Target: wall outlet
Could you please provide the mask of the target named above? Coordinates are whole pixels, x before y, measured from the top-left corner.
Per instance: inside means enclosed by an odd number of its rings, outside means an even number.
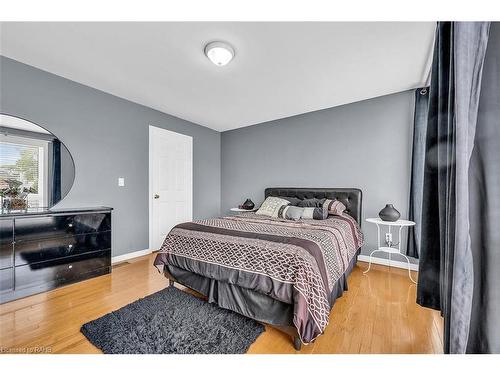
[[[387,245],[391,246],[392,244],[392,233],[386,233],[385,236],[385,241]]]
[[[118,186],[122,187],[125,186],[125,181],[123,177],[119,177],[118,180]]]

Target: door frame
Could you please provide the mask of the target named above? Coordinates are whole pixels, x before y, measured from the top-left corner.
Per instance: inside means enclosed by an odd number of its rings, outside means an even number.
[[[153,176],[152,172],[153,168],[152,141],[152,138],[154,135],[163,133],[164,134],[168,133],[177,135],[185,137],[190,139],[191,143],[191,181],[190,192],[191,204],[190,221],[193,217],[193,197],[194,173],[193,175],[194,167],[194,150],[193,137],[191,136],[169,130],[160,127],[149,125],[148,146],[148,156],[149,160],[148,169],[148,202],[149,212],[148,214],[149,220],[148,224],[149,228],[149,242],[148,246],[150,251],[156,250],[158,249],[153,249],[152,242],[153,244],[153,200],[152,198],[154,193],[152,184]]]

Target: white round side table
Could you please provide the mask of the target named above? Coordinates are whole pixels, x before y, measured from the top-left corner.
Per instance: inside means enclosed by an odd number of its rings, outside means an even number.
[[[369,265],[367,270],[363,272],[364,274],[370,271],[371,265],[372,255],[376,252],[384,252],[389,254],[389,263],[391,260],[391,254],[398,254],[402,256],[407,260],[409,277],[412,282],[416,284],[417,282],[412,278],[410,268],[410,263],[409,259],[406,255],[401,252],[401,232],[403,227],[407,227],[414,226],[416,222],[405,220],[398,220],[393,222],[385,221],[379,218],[367,218],[366,221],[377,225],[378,243],[378,248],[374,250],[370,253],[369,260]],[[395,245],[387,246],[382,246],[381,241],[381,226],[385,226],[384,225],[389,227],[389,234],[392,236],[391,230],[393,226],[395,227],[399,227],[398,236],[398,240],[397,247],[392,247]]]

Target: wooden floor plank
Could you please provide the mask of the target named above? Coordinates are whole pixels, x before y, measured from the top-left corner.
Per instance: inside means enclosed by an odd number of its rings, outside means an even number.
[[[349,289],[336,303],[331,313],[329,327],[313,344],[304,345],[300,353],[295,350],[288,336],[270,326],[251,346],[248,353],[290,354],[331,353],[442,353],[443,322],[438,312],[420,307],[415,303],[416,289],[404,270],[374,265],[368,274],[362,274],[367,265],[360,261],[349,278]],[[51,291],[0,305],[0,349],[4,352],[17,352],[36,347],[46,353],[100,353],[80,332],[81,325],[162,289],[167,286],[166,279],[151,265],[155,255],[148,255],[114,267],[112,274],[98,277]]]

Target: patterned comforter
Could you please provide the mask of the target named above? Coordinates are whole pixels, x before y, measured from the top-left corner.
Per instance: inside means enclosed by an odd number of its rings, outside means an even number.
[[[351,260],[363,243],[363,237],[357,222],[350,215],[332,216],[325,220],[302,220],[297,222],[260,216],[253,213],[245,213],[237,216],[207,219],[177,225],[167,236],[155,260],[155,266],[171,265],[199,275],[253,290],[294,306],[294,316],[293,321],[303,342],[307,344],[323,333],[328,323],[332,303],[331,296],[334,285],[345,272]]]

